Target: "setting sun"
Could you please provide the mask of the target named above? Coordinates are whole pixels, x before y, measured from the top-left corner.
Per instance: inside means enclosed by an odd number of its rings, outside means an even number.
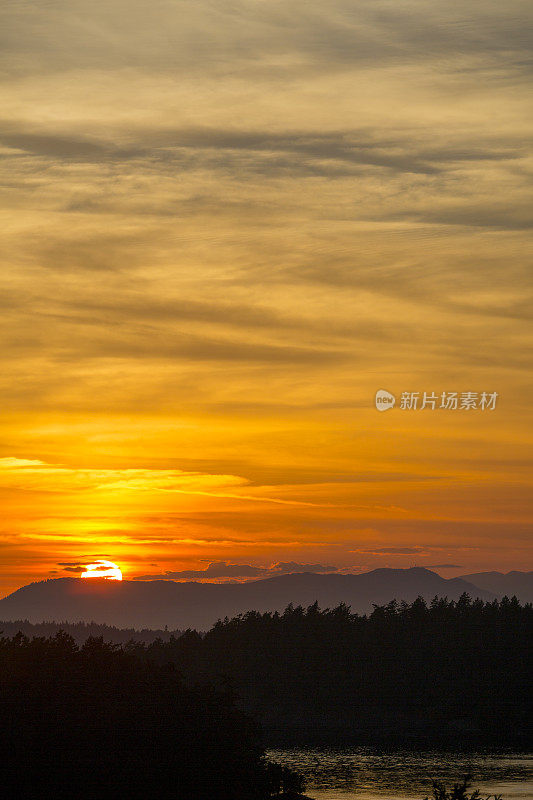
[[[86,566],[86,571],[81,574],[81,578],[102,578],[122,581],[122,570],[114,563],[107,560],[99,560]]]

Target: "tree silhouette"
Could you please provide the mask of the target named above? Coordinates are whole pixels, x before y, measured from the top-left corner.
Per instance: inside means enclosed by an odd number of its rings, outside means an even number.
[[[502,795],[490,795],[483,799],[480,794],[480,790],[475,790],[469,794],[468,791],[471,785],[471,776],[466,775],[461,783],[455,783],[452,789],[448,792],[445,785],[439,781],[433,781],[433,794],[434,800],[492,800],[502,800]],[[430,800],[426,796],[426,800]]]
[[[369,616],[353,615],[345,604],[321,611],[315,602],[306,609],[289,605],[282,614],[251,612],[220,621],[203,636],[191,632],[167,642],[156,642],[146,647],[146,655],[159,663],[174,662],[186,681],[230,679],[247,709],[260,715],[266,727],[278,735],[281,729],[299,741],[330,735],[338,741],[416,743],[432,737],[436,744],[452,743],[460,735],[463,743],[529,746],[531,739],[528,705],[533,634],[533,610],[531,605],[521,606],[515,598],[487,603],[463,595],[457,602],[436,598],[428,604],[420,597],[411,604],[394,602],[376,607]]]
[[[72,796],[94,800],[103,800],[116,795],[138,800],[187,797],[196,800],[265,800],[270,796],[268,769],[257,725],[236,706],[234,692],[226,686],[207,684],[185,687],[173,662],[155,663],[139,643],[129,646],[105,643],[102,637],[90,637],[81,647],[62,630],[50,638],[36,637],[31,640],[22,634],[0,638],[0,756],[2,788],[5,797],[51,798]],[[291,788],[299,783],[284,771],[283,783]]]

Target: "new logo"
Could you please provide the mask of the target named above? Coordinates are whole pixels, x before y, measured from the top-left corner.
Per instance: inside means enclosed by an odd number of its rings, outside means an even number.
[[[384,411],[394,407],[396,400],[395,396],[387,391],[382,389],[381,389],[376,392],[375,399],[375,406],[378,411]]]

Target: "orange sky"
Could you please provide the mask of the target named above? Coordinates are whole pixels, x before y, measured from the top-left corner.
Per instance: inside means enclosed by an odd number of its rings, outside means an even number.
[[[3,256],[1,279],[0,463],[2,594],[35,579],[66,574],[98,556],[120,563],[126,577],[205,570],[210,562],[243,565],[243,577],[285,562],[358,570],[376,566],[457,565],[438,569],[447,576],[488,569],[530,569],[531,487],[531,224],[530,83],[523,51],[524,5],[514,0],[503,9],[486,0],[465,9],[444,3],[364,1],[242,0],[233,4],[116,0],[103,4],[54,0],[53,4],[6,5],[1,12],[5,41],[1,151]],[[381,388],[394,392],[499,392],[495,411],[374,409],[374,393]]]

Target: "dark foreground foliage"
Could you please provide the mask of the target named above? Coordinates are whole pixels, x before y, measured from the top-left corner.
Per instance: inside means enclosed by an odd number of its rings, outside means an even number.
[[[191,630],[165,643],[156,641],[145,649],[148,656],[159,663],[174,663],[189,681],[225,676],[243,699],[246,709],[259,716],[275,744],[326,741],[419,746],[430,741],[432,746],[531,746],[530,703],[533,606],[521,606],[515,598],[487,603],[464,596],[457,603],[438,598],[428,605],[420,598],[411,604],[392,603],[375,609],[369,617],[352,614],[346,605],[321,611],[316,604],[306,608],[289,606],[283,614],[253,612],[219,622],[204,637]]]
[[[139,800],[171,798],[193,800],[264,800],[282,789],[294,793],[303,789],[297,775],[266,764],[257,728],[235,705],[233,694],[226,688],[184,687],[172,663],[154,664],[146,656],[140,657],[138,645],[119,647],[91,637],[81,648],[64,632],[51,637],[30,640],[22,635],[0,639],[0,778],[3,797],[35,799],[73,797],[100,800],[117,797]]]
[[[471,776],[465,776],[462,782],[454,784],[453,788],[448,791],[446,787],[441,781],[433,781],[433,796],[434,800],[492,800],[502,800],[502,795],[490,795],[482,798],[479,790],[469,791],[471,785],[470,780]],[[426,796],[425,800],[430,800]]]

